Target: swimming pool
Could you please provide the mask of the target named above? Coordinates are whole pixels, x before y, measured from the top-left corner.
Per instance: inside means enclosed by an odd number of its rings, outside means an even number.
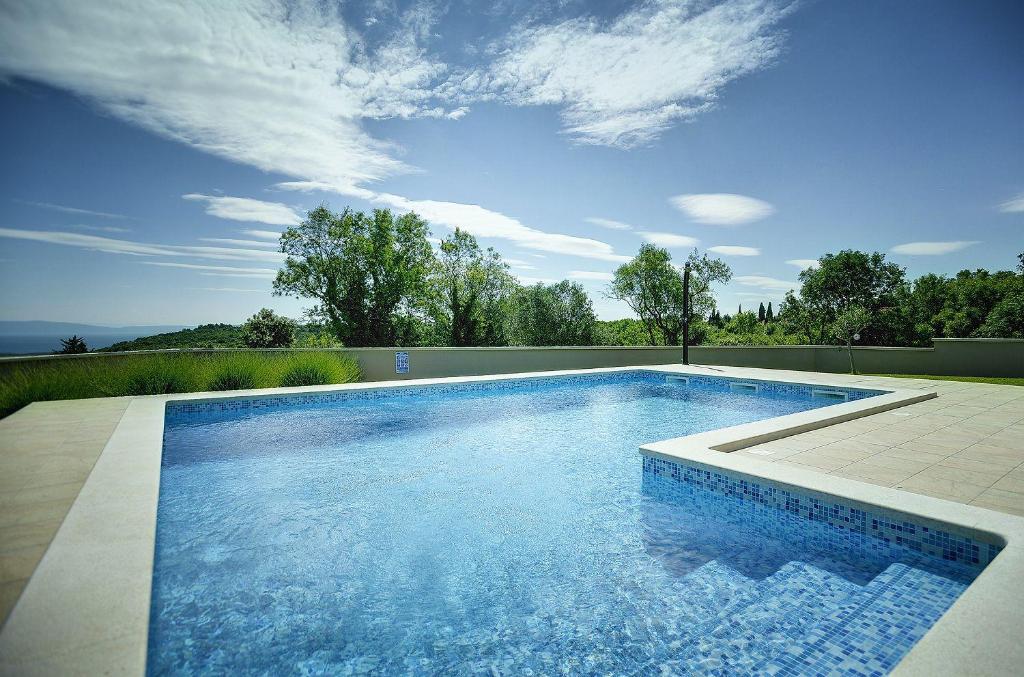
[[[816,392],[810,387],[698,377],[683,381],[652,372],[632,371],[609,375],[516,380],[439,387],[397,388],[282,398],[169,403],[165,423],[148,661],[151,672],[380,673],[494,672],[501,673],[799,672],[811,666],[881,672],[889,670],[959,595],[995,552],[991,546],[821,501],[662,459],[637,457],[643,443],[873,396],[873,391]]]

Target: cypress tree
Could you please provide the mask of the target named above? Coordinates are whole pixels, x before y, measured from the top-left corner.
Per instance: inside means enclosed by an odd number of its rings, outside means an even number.
[[[766,319],[766,310],[762,301],[759,306],[758,316],[758,320],[760,323],[764,323]]]
[[[774,322],[774,314],[772,304],[772,302],[770,301],[767,308],[766,315],[766,322],[770,323]]]

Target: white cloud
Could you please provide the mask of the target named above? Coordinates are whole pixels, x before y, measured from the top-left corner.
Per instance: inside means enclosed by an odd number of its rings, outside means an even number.
[[[121,233],[127,233],[132,231],[128,228],[109,226],[98,226],[82,224],[73,224],[69,227],[96,232]]]
[[[127,219],[127,216],[120,214],[100,211],[96,211],[44,202],[40,202],[19,200],[15,200],[16,202],[45,209],[67,213],[100,217],[114,219]]]
[[[761,253],[760,249],[752,247],[740,246],[726,246],[721,245],[717,246],[709,247],[708,251],[727,256],[759,256]]]
[[[742,286],[753,287],[769,291],[788,291],[799,287],[799,283],[787,281],[765,276],[749,275],[751,276],[734,276],[733,281]]]
[[[1001,203],[998,207],[999,211],[1006,213],[1011,213],[1024,212],[1024,192],[1005,202]]]
[[[793,259],[785,261],[785,262],[802,270],[810,268],[818,268],[818,260],[814,259]]]
[[[247,222],[257,222],[272,225],[292,226],[301,223],[302,217],[294,210],[285,204],[238,197],[224,196],[212,196],[193,193],[182,195],[185,200],[206,202],[206,213],[223,219]]]
[[[684,0],[650,0],[606,23],[595,18],[576,18],[553,25],[531,25],[518,29],[498,47],[498,58],[487,69],[469,72],[450,82],[451,89],[465,97],[495,97],[517,105],[561,105],[565,132],[581,143],[629,147],[649,142],[677,121],[689,119],[712,107],[726,83],[770,65],[781,50],[782,36],[774,27],[788,10],[774,2],[758,0],[731,0],[709,7]]]
[[[896,254],[929,256],[940,255],[956,252],[979,242],[977,241],[938,241],[936,242],[915,242],[900,244],[892,247],[890,251]]]
[[[719,194],[690,194],[674,196],[669,200],[671,204],[695,221],[702,223],[716,225],[738,225],[762,219],[774,213],[774,206],[764,201],[756,198],[735,194],[721,193]]]
[[[243,234],[251,237],[267,239],[276,241],[280,239],[281,234],[280,232],[254,229],[247,229],[239,232]]]
[[[445,75],[446,66],[424,52],[419,43],[428,36],[417,16],[405,21],[381,43],[372,47],[342,20],[337,4],[302,0],[241,0],[229,3],[210,3],[199,0],[140,0],[102,9],[78,0],[0,4],[0,77],[23,77],[75,92],[117,117],[163,136],[237,162],[305,180],[317,180],[336,187],[384,178],[411,169],[392,155],[392,147],[369,136],[361,126],[365,118],[452,114],[432,102],[434,85]]]
[[[588,217],[583,220],[589,223],[605,228],[615,230],[622,230],[626,231],[634,229],[631,225],[626,223],[614,220],[597,217]]]
[[[228,238],[200,238],[200,241],[243,247],[252,247],[276,249],[278,245],[276,242],[249,240]]]
[[[209,276],[236,277],[274,279],[277,271],[273,269],[261,268],[248,268],[224,266],[218,266],[169,262],[139,261],[145,265],[176,268],[201,271],[200,275]]]
[[[538,284],[545,284],[545,285],[557,283],[559,281],[549,278],[543,278],[519,275],[515,276],[522,285],[530,286]]]
[[[431,200],[412,200],[396,195],[359,189],[359,197],[403,211],[414,211],[430,223],[443,225],[453,229],[457,227],[479,238],[494,238],[507,240],[525,249],[617,262],[629,261],[630,257],[616,254],[610,244],[594,239],[548,232],[527,226],[516,219],[477,205]]]
[[[639,235],[649,242],[663,247],[670,248],[695,247],[699,242],[696,238],[671,233],[648,231],[638,231]]]
[[[284,260],[284,255],[274,251],[219,247],[171,245],[145,243],[77,233],[0,228],[0,237],[27,240],[74,247],[117,254],[143,256],[180,256],[209,259],[230,260],[257,260],[280,262]]]
[[[606,272],[573,270],[568,273],[568,279],[588,280],[611,281],[615,276],[611,273]]]

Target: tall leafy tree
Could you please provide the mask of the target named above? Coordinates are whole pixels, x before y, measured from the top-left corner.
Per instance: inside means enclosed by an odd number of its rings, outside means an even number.
[[[766,309],[764,303],[760,302],[758,313],[758,321],[762,323],[766,322]]]
[[[452,235],[442,241],[435,279],[438,302],[435,313],[439,334],[444,342],[453,346],[493,346],[506,344],[505,322],[509,301],[517,285],[500,256],[493,248],[483,250],[472,235],[457,228]]]
[[[610,287],[610,296],[626,303],[646,325],[651,345],[655,344],[656,330],[663,335],[666,345],[679,345],[683,328],[684,306],[683,276],[680,269],[673,265],[669,251],[646,243],[634,259],[618,268]],[[716,306],[710,289],[714,283],[724,283],[731,279],[731,269],[721,260],[698,254],[694,250],[687,259],[691,267],[689,317],[691,325],[703,325],[703,320]]]
[[[772,303],[770,300],[765,314],[765,321],[768,323],[774,323],[775,317]]]
[[[301,224],[287,229],[281,236],[281,250],[287,257],[274,282],[274,294],[314,299],[317,303],[310,313],[314,320],[325,323],[345,346],[388,346],[414,343],[427,311],[430,296],[429,275],[434,263],[433,253],[427,238],[429,231],[426,223],[413,212],[396,217],[390,210],[375,210],[371,215],[346,209],[338,214],[321,205],[309,213]]]
[[[569,346],[592,345],[596,343],[596,318],[590,298],[580,284],[566,281],[548,285],[541,283],[519,289],[514,295],[509,316],[508,335],[510,344],[534,346]]]
[[[873,318],[871,330],[865,338],[865,342],[871,344],[885,344],[893,340],[893,336],[902,330],[898,314],[900,295],[906,291],[905,271],[902,267],[886,261],[884,254],[845,250],[835,254],[828,254],[820,258],[817,267],[802,270],[799,277],[801,282],[800,301],[812,320],[810,328],[811,339],[821,344],[830,338],[830,328],[843,311],[855,306],[865,309]]]

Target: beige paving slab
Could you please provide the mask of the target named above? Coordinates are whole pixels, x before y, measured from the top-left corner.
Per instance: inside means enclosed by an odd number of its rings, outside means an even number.
[[[0,587],[0,626],[4,622],[48,547],[129,403],[129,397],[112,399],[38,403],[32,404],[0,421]]]
[[[861,379],[858,385],[865,387],[894,388],[915,387],[937,391],[938,397],[894,410],[831,426],[827,435],[843,436],[825,444],[810,444],[797,435],[774,442],[781,447],[806,447],[806,451],[777,457],[772,454],[761,454],[761,444],[743,450],[746,456],[899,489],[1012,514],[1024,514],[1019,497],[1024,495],[1024,387],[923,380],[879,378]],[[816,430],[816,442],[825,438]]]

